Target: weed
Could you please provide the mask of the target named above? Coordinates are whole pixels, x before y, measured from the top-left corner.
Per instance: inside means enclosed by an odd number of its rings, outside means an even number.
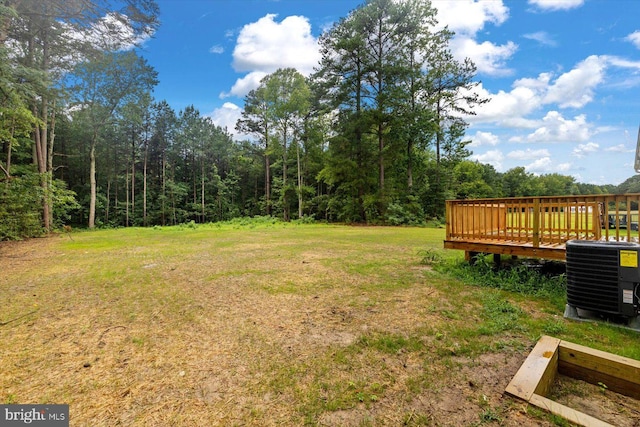
[[[429,248],[424,250],[420,250],[418,253],[419,256],[421,256],[420,264],[430,266],[440,264],[443,262],[443,258],[440,252],[432,248]]]
[[[542,328],[544,332],[549,335],[556,336],[565,333],[567,329],[565,322],[561,319],[549,319],[544,321]]]
[[[369,336],[362,336],[357,343],[363,347],[372,348],[384,353],[391,354],[395,354],[401,350],[416,351],[423,349],[424,345],[420,338],[412,337],[407,338],[403,336],[391,334],[376,334]]]
[[[477,255],[475,264],[471,266],[468,262],[460,261],[449,261],[437,265],[438,270],[451,275],[467,283],[485,287],[490,287],[518,293],[524,295],[542,297],[549,299],[559,308],[563,308],[566,300],[566,275],[556,271],[560,269],[545,269],[539,264],[533,264],[529,261],[522,261],[511,264],[506,264],[498,269],[494,267],[491,256]]]
[[[601,393],[604,394],[605,394],[608,388],[606,384],[602,382],[598,382],[597,384]]]
[[[413,412],[406,414],[403,418],[402,426],[427,426],[432,424],[430,416],[424,414],[420,414],[413,411]]]
[[[480,416],[481,420],[483,423],[496,421],[497,422],[501,422],[501,419],[494,409],[490,408],[488,408],[484,410]]]
[[[482,335],[491,335],[505,331],[524,331],[525,327],[520,320],[522,313],[521,309],[513,305],[507,300],[502,297],[498,294],[492,294],[485,298],[483,302],[483,310],[482,314],[486,321],[479,329]]]

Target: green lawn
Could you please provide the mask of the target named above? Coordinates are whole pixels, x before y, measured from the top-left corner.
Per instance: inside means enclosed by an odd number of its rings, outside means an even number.
[[[453,266],[464,257],[461,252],[443,250],[444,229],[287,224],[265,219],[216,225],[120,229],[83,232],[24,242],[0,243],[2,306],[0,314],[0,397],[4,403],[69,403],[72,426],[336,425],[553,425],[561,422],[501,393],[539,337],[546,334],[640,360],[639,334],[610,326],[568,321],[562,317],[562,304],[551,298],[483,287],[455,278],[444,268],[432,268],[431,261]]]

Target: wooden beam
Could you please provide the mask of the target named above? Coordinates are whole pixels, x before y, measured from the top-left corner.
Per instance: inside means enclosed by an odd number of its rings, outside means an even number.
[[[547,395],[556,373],[557,369],[559,339],[543,335],[508,385],[505,391],[510,394],[528,401],[535,392],[542,395]]]
[[[640,361],[635,360],[615,355],[568,342],[562,341],[559,347],[559,361],[558,370],[561,374],[580,379],[596,385],[600,383],[606,385],[607,389],[640,400]]]
[[[579,425],[587,427],[611,427],[611,425],[594,417],[553,401],[547,397],[555,380],[556,375],[560,373],[596,384],[600,383],[606,385],[608,389],[637,399],[638,387],[640,387],[640,361],[635,360],[571,343],[543,335],[538,342],[505,390],[510,395],[524,399],[529,403],[539,407]]]
[[[528,402],[532,404],[548,411],[578,425],[588,427],[614,427],[614,426],[599,419],[566,406],[540,395],[534,394]]]
[[[444,240],[444,249],[455,249],[470,252],[501,254],[515,256],[563,260],[566,258],[565,249],[564,245],[553,248],[542,247],[534,248],[530,246],[518,245],[513,242],[497,243]]]

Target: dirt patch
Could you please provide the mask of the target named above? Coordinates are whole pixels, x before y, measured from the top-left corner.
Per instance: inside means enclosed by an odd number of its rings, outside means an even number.
[[[605,385],[593,385],[580,380],[559,374],[552,388],[550,398],[564,405],[619,427],[640,427],[640,403],[635,399],[607,390]]]

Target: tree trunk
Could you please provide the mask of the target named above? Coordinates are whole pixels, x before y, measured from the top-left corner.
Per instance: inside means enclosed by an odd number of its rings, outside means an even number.
[[[380,123],[378,126],[378,132],[379,154],[379,190],[381,195],[385,194],[384,193],[385,180],[384,157],[384,146],[383,127]]]
[[[201,158],[201,222],[204,223],[205,221],[205,174],[204,159]]]
[[[129,212],[130,204],[129,173],[129,167],[127,163],[127,165],[125,175],[125,182],[126,204],[125,225],[125,227],[129,227],[130,221],[130,214]]]
[[[107,183],[106,199],[105,216],[105,221],[104,219],[105,224],[108,224],[109,222],[110,201],[110,192],[112,180],[112,177],[109,177]]]
[[[300,142],[296,141],[296,148],[297,164],[298,186],[298,217],[301,218],[303,217],[303,205],[302,182],[301,166],[300,157],[300,148],[299,143]]]
[[[7,153],[6,168],[5,172],[7,176],[7,178],[10,178],[11,165],[12,147],[12,141],[14,137],[15,127],[15,119],[13,119],[14,122],[11,129],[11,136],[8,142],[7,147]]]
[[[286,186],[287,172],[287,143],[288,129],[285,123],[283,130],[283,176],[282,189],[283,211],[283,218],[286,222],[290,220],[289,210],[289,206],[287,198],[287,190]]]
[[[166,204],[166,153],[163,148],[162,167],[162,193],[163,197],[162,198],[162,212],[161,217],[162,225],[165,226],[166,224],[166,218],[165,214]]]
[[[134,225],[135,217],[135,135],[132,131],[132,135],[131,166],[131,225]]]
[[[146,228],[147,224],[147,174],[148,152],[148,141],[145,137],[144,147],[143,170],[143,224]]]
[[[269,155],[265,153],[265,189],[266,207],[266,211],[267,215],[271,215],[271,203],[270,199],[271,195],[270,180],[270,162]]]
[[[97,131],[94,131],[93,138],[91,142],[90,153],[90,197],[89,216],[88,227],[92,230],[95,226],[96,197],[96,159],[95,152],[97,136]]]
[[[49,132],[49,139],[47,157],[47,173],[49,181],[49,189],[52,189],[53,185],[53,162],[55,131],[56,119],[55,110],[56,102],[54,99],[52,107],[51,120]],[[53,198],[50,190],[47,200],[49,207],[49,224],[53,225]]]

